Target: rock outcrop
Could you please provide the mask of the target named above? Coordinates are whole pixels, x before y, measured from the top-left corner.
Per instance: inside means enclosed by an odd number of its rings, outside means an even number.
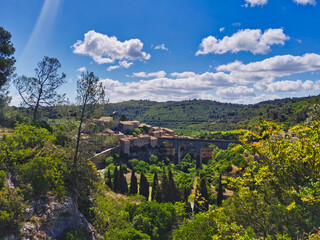
[[[70,197],[63,197],[62,199],[52,196],[44,196],[38,200],[33,201],[29,204],[25,212],[26,221],[21,227],[21,235],[19,239],[27,240],[36,239],[54,239],[62,233],[66,228],[70,227],[81,228],[85,228],[90,234],[92,240],[97,239],[96,234],[92,226],[86,219],[78,210]]]

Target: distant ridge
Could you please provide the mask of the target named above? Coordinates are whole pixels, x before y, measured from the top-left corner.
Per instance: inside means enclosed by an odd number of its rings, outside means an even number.
[[[180,129],[183,133],[205,130],[206,131],[222,131],[243,128],[263,120],[278,122],[290,126],[304,122],[306,118],[310,106],[316,103],[320,103],[320,95],[314,96],[296,98],[288,98],[265,101],[256,104],[248,105],[242,104],[224,103],[208,100],[190,100],[178,101],[158,102],[146,100],[134,100],[117,103],[110,103],[107,112],[111,114],[113,111],[117,111],[121,117],[122,113],[129,119],[135,119],[149,124],[172,128],[178,130]]]

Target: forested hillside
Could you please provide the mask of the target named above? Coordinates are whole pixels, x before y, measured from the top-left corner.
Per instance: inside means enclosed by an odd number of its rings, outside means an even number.
[[[307,114],[309,107],[320,100],[320,96],[296,98],[289,98],[263,102],[251,105],[232,104],[206,100],[192,100],[177,102],[156,102],[144,100],[136,101],[131,101],[109,104],[108,113],[112,113],[114,111],[118,111],[120,115],[123,114],[129,119],[134,119],[151,124],[175,129],[179,132],[186,134],[202,130],[209,131],[217,131],[232,130],[241,128],[245,128],[249,125],[256,124],[263,120],[278,122],[290,126],[303,122],[307,118]]]

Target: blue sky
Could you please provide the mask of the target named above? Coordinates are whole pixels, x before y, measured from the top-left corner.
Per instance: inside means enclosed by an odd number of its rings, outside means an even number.
[[[226,102],[253,103],[269,99],[315,95],[319,94],[320,84],[320,12],[318,0],[242,0],[214,1],[164,0],[160,1],[144,0],[90,0],[69,1],[65,0],[0,0],[0,25],[12,33],[12,41],[16,49],[16,71],[18,75],[33,76],[36,65],[44,56],[57,57],[62,65],[62,71],[67,74],[67,83],[58,90],[65,93],[72,101],[76,94],[76,81],[83,70],[93,71],[100,78],[106,89],[107,97],[113,102],[135,99],[147,99],[159,101],[194,99],[209,99]],[[12,105],[21,101],[15,89],[12,85],[10,91],[13,98]]]

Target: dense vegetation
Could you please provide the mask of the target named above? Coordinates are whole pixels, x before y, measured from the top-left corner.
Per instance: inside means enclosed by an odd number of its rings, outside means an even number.
[[[282,123],[288,126],[293,126],[306,120],[309,107],[320,101],[320,96],[315,97],[291,98],[263,102],[251,105],[232,104],[206,100],[192,100],[177,102],[154,102],[145,100],[135,101],[131,101],[109,104],[108,113],[118,111],[120,115],[123,114],[129,119],[134,119],[151,124],[155,126],[161,126],[173,129],[180,133],[190,135],[194,134],[197,135],[201,131],[226,131],[244,128],[257,124],[264,120]]]

